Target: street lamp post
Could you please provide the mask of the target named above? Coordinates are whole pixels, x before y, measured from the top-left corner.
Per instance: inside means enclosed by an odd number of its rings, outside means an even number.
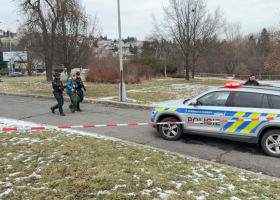
[[[120,11],[120,5],[119,0],[117,1],[118,5],[118,23],[119,39],[119,47],[120,63],[120,74],[121,82],[119,88],[119,100],[122,101],[126,101],[126,94],[125,83],[123,81],[123,64],[122,51],[122,47],[121,32],[121,28]]]
[[[8,26],[9,32],[10,47],[10,60],[11,60],[10,65],[12,68],[12,72],[13,70],[13,62],[14,64],[12,51],[11,38],[11,32],[10,25],[12,25],[14,23],[20,21],[18,20],[17,20],[13,22],[9,24],[8,24],[1,22],[0,23],[2,23]],[[10,72],[10,67],[9,69],[9,74]]]

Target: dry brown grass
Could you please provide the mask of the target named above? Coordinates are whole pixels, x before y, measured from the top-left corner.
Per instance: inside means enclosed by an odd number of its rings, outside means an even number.
[[[0,198],[7,199],[121,199],[160,199],[167,196],[171,199],[196,199],[203,196],[207,199],[247,199],[251,198],[266,199],[279,199],[280,184],[279,180],[266,179],[256,175],[225,167],[196,160],[191,158],[181,157],[176,154],[168,153],[139,145],[130,144],[120,141],[115,141],[76,134],[72,134],[62,131],[38,131],[15,132],[1,132],[0,137],[1,144],[0,159]]]

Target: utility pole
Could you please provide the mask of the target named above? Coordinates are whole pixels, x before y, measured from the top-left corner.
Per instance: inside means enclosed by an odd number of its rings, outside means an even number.
[[[120,4],[119,0],[117,1],[118,5],[118,22],[119,38],[119,47],[120,63],[120,76],[121,82],[119,88],[119,100],[122,101],[126,101],[126,94],[125,83],[123,83],[123,66],[122,51],[122,47],[121,32],[121,28],[120,11]]]

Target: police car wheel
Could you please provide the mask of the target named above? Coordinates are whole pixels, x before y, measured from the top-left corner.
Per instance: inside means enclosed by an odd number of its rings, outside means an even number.
[[[267,154],[274,157],[280,157],[280,130],[274,129],[269,131],[264,134],[261,140],[261,144],[262,148],[265,152]]]
[[[161,124],[163,125],[159,125],[159,131],[162,137],[167,140],[173,140],[171,141],[177,140],[181,137],[182,133],[182,126],[179,124]],[[168,118],[164,118],[161,122],[175,122],[179,121],[172,117],[166,117]]]

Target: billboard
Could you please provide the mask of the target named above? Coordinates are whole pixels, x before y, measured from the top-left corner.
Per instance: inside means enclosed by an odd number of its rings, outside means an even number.
[[[27,59],[27,51],[14,51],[10,52],[3,52],[3,61],[9,61],[12,57],[16,63],[17,62],[27,61],[28,57]]]

